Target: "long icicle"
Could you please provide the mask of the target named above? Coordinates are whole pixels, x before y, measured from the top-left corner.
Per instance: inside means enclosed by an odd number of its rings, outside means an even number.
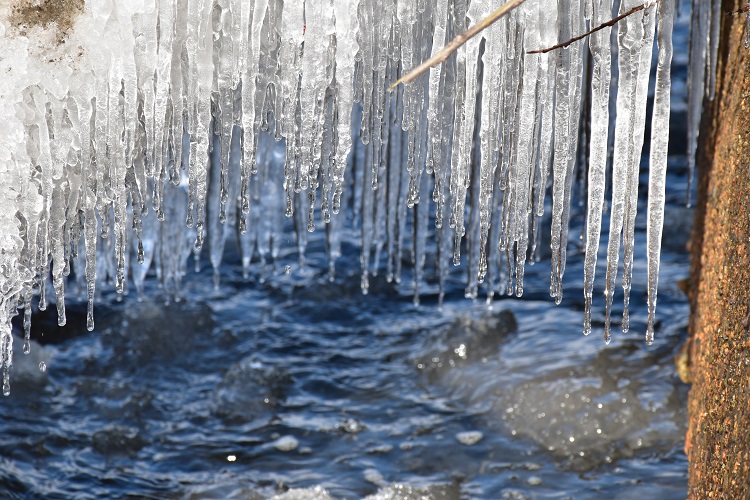
[[[672,35],[674,20],[674,6],[672,2],[662,2],[659,7],[658,33],[657,37],[658,53],[652,126],[649,179],[647,237],[648,267],[648,319],[646,341],[650,345],[654,340],[654,329],[662,232],[664,221],[665,193],[668,148],[670,107],[671,85],[671,64],[673,52]]]

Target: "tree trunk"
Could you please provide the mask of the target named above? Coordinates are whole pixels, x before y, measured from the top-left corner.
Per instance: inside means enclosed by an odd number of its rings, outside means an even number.
[[[713,102],[705,100],[698,160],[699,176],[696,220],[691,247],[691,310],[689,355],[692,384],[689,400],[689,427],[685,446],[689,461],[689,497],[694,498],[750,498],[750,89],[750,50],[744,47],[745,29],[743,16],[723,16],[719,52],[716,96]],[[739,8],[740,0],[724,0],[722,10],[726,12]]]

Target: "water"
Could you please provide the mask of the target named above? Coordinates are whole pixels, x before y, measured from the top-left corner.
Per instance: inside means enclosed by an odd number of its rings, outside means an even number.
[[[0,490],[9,498],[92,498],[133,496],[141,498],[315,498],[492,498],[685,498],[688,466],[683,452],[688,387],[678,380],[673,359],[686,337],[689,308],[679,282],[688,276],[687,240],[692,212],[681,207],[686,181],[683,134],[685,59],[678,49],[674,66],[675,88],[666,227],[654,346],[646,346],[645,196],[639,201],[630,332],[616,335],[608,347],[602,340],[604,251],[600,252],[591,336],[583,337],[583,256],[575,240],[581,229],[581,213],[574,214],[563,303],[557,307],[549,297],[549,258],[527,269],[524,299],[497,298],[490,311],[482,298],[472,302],[463,298],[464,277],[454,272],[443,309],[438,309],[435,276],[429,275],[419,308],[413,305],[408,273],[399,288],[386,283],[382,275],[371,279],[368,297],[361,296],[356,232],[348,235],[333,284],[327,279],[321,231],[311,237],[305,268],[299,266],[292,235],[272,269],[254,267],[249,280],[243,280],[239,258],[230,252],[223,265],[221,286],[216,290],[206,261],[203,273],[187,276],[182,302],[165,305],[152,277],[147,280],[145,300],[139,302],[133,293],[121,300],[106,291],[98,304],[95,333],[86,332],[85,304],[70,301],[67,327],[57,328],[54,308],[34,316],[31,355],[16,354],[11,395],[0,402]],[[674,42],[685,47],[684,19]],[[621,314],[621,297],[617,295],[614,316]]]
[[[184,301],[164,306],[153,288],[140,303],[132,295],[119,302],[106,295],[98,311],[97,332],[85,335],[85,307],[69,308],[70,338],[55,338],[54,318],[35,317],[31,355],[17,355],[12,394],[0,407],[2,432],[0,488],[17,497],[79,497],[124,496],[214,498],[269,496],[288,488],[323,488],[336,498],[360,498],[396,483],[445,491],[445,498],[498,498],[514,490],[532,498],[563,497],[682,498],[686,491],[686,458],[682,452],[687,388],[676,378],[673,357],[685,337],[689,309],[676,283],[687,275],[686,253],[667,248],[663,258],[657,340],[651,348],[643,343],[646,317],[645,296],[634,296],[631,333],[619,336],[607,347],[600,338],[604,307],[600,303],[592,337],[582,337],[581,253],[571,255],[563,305],[557,306],[545,296],[549,269],[543,262],[529,269],[526,298],[497,300],[492,308],[462,298],[462,279],[457,276],[441,313],[436,306],[436,295],[426,294],[420,307],[413,307],[409,286],[396,290],[381,277],[374,279],[367,299],[360,295],[355,248],[349,246],[335,282],[330,284],[314,257],[322,260],[320,248],[310,250],[311,267],[286,273],[284,263],[295,260],[290,252],[265,284],[242,280],[239,262],[228,260],[218,292],[208,271],[189,278]],[[635,274],[645,281],[644,263]]]

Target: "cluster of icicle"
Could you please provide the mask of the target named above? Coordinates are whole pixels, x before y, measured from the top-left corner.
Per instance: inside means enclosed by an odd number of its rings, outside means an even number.
[[[423,276],[428,239],[437,240],[437,273],[442,297],[450,260],[458,264],[464,251],[468,272],[467,297],[476,297],[482,285],[489,295],[523,292],[524,266],[539,242],[545,195],[551,184],[552,254],[551,295],[560,302],[579,144],[582,109],[591,107],[585,247],[585,334],[591,331],[591,303],[607,176],[613,178],[606,282],[607,342],[622,240],[624,251],[624,331],[628,328],[627,306],[631,280],[639,166],[645,131],[647,93],[654,35],[659,34],[648,203],[649,315],[647,341],[652,342],[664,200],[669,114],[674,0],[648,1],[647,8],[565,49],[531,55],[526,52],[559,43],[613,18],[613,0],[529,0],[460,48],[449,60],[408,85],[389,91],[391,84],[501,4],[489,0],[87,0],[63,40],[49,27],[15,25],[10,5],[0,6],[0,313],[5,394],[12,354],[11,317],[23,308],[27,351],[32,298],[45,310],[47,281],[51,277],[60,324],[65,324],[64,285],[75,276],[88,298],[88,329],[93,329],[93,303],[98,284],[109,281],[122,293],[129,274],[139,291],[151,262],[167,294],[177,294],[190,252],[200,255],[206,234],[211,262],[217,274],[226,238],[237,235],[246,272],[256,254],[262,262],[277,255],[284,213],[293,219],[300,255],[304,250],[307,232],[324,223],[331,266],[340,253],[344,211],[353,211],[361,231],[362,291],[367,292],[369,274],[385,261],[388,280],[400,281],[402,255],[410,242],[416,294]],[[702,96],[705,75],[714,73],[716,44],[718,1],[694,0],[697,16],[690,56],[709,62],[709,71],[692,72],[691,91]],[[619,66],[616,123],[609,113],[613,53]],[[642,4],[642,0],[621,0],[620,13]],[[700,115],[700,99],[694,99],[690,117],[695,125]],[[592,76],[588,92],[581,77],[589,70]],[[608,142],[614,133],[614,154],[608,160]],[[274,139],[284,145],[287,156],[280,155]]]

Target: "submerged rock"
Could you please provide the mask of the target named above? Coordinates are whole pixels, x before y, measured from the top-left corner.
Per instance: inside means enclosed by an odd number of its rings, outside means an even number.
[[[209,306],[199,302],[188,304],[183,302],[166,304],[159,302],[144,301],[130,304],[127,309],[113,321],[106,317],[103,322],[102,346],[112,348],[119,364],[130,362],[136,366],[156,361],[161,362],[170,361],[177,362],[185,360],[185,355],[193,352],[200,337],[212,331],[214,324]]]
[[[455,320],[432,333],[427,335],[424,346],[416,358],[415,363],[418,369],[424,373],[433,381],[443,373],[455,368],[480,363],[489,358],[497,355],[504,339],[517,329],[516,318],[510,310],[503,310],[495,313],[488,312],[478,317],[474,317],[467,315],[459,316]]]
[[[695,216],[695,209],[688,207],[667,205],[665,208],[665,220],[663,232],[662,249],[680,253],[686,250],[690,238]]]
[[[626,365],[634,362],[619,354],[620,350],[604,350],[592,365],[579,367],[575,370],[561,370],[542,376],[534,377],[520,384],[510,384],[495,388],[494,393],[497,397],[492,413],[501,417],[513,434],[529,438],[565,462],[566,466],[574,470],[587,470],[624,458],[629,458],[639,453],[667,452],[684,436],[686,422],[684,404],[674,385],[657,366],[646,367],[637,380],[627,376],[636,367]],[[657,379],[657,372],[662,377],[662,382],[645,383]]]
[[[133,456],[147,444],[138,430],[120,426],[110,426],[94,433],[92,437],[92,448],[97,452],[103,455],[118,455]]]
[[[32,308],[30,331],[30,338],[41,345],[54,344],[60,344],[74,338],[89,334],[86,325],[87,303],[68,299],[65,304],[66,324],[61,327],[58,323],[58,312],[54,303],[48,304],[45,310],[39,310],[35,304]],[[19,336],[23,336],[24,329],[23,325],[24,311],[22,311],[12,319],[14,330]],[[106,303],[97,306],[96,313],[97,322],[110,309]]]
[[[33,393],[48,383],[49,379],[47,368],[52,358],[52,353],[53,349],[45,347],[32,340],[30,342],[30,350],[28,354],[22,353],[24,340],[14,336],[13,344],[14,348],[14,355],[12,367],[12,395],[19,393]]]
[[[430,387],[440,397],[467,407],[482,416],[471,425],[478,429],[488,428],[533,442],[544,452],[551,454],[560,465],[570,470],[585,471],[626,458],[671,452],[684,437],[686,429],[685,400],[686,394],[676,377],[670,377],[672,352],[669,348],[642,350],[639,343],[602,349],[587,344],[583,338],[572,359],[557,362],[552,342],[530,336],[524,331],[517,337],[510,338],[506,335],[517,327],[513,315],[509,313],[480,319],[460,318],[432,335],[417,359],[417,367],[423,372]],[[470,433],[455,437],[464,444],[470,444]],[[540,346],[546,346],[547,351],[539,352]]]
[[[217,415],[228,419],[242,421],[249,421],[278,406],[286,397],[286,390],[293,380],[284,368],[269,366],[253,358],[246,358],[236,363],[229,368],[218,385],[214,394],[214,410]]]

